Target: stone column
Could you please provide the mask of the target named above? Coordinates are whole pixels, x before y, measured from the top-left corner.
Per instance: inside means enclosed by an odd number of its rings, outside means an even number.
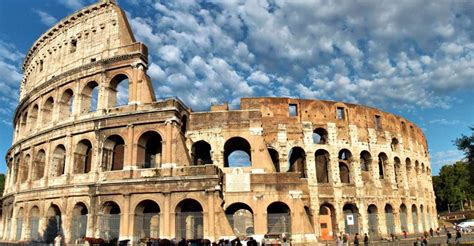
[[[172,238],[172,235],[171,231],[173,227],[171,227],[171,220],[170,215],[171,217],[170,200],[170,193],[165,193],[163,194],[164,198],[163,212],[161,214],[164,216],[160,216],[160,237],[163,238]]]
[[[210,192],[206,192],[206,193],[208,200],[208,210],[207,217],[208,223],[207,230],[204,230],[204,237],[206,238],[210,238],[212,242],[213,241],[214,241],[216,232],[215,228],[216,218],[215,213],[216,213],[215,209],[214,200],[214,195],[215,191],[208,191]]]
[[[132,169],[139,168],[135,165],[137,165],[136,161],[137,159],[136,155],[137,151],[137,147],[134,143],[134,125],[132,124],[128,124],[127,127],[127,140],[125,152],[124,168],[122,169],[126,170],[130,170]]]
[[[131,227],[130,218],[130,214],[134,214],[130,211],[130,201],[131,195],[129,194],[124,194],[124,200],[123,209],[121,213],[120,232],[120,236],[119,240],[130,239],[132,239],[132,237],[129,233],[129,228]]]

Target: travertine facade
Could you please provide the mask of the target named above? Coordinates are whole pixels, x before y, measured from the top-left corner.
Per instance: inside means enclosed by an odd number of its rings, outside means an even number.
[[[37,40],[25,58],[20,100],[14,118],[15,130],[13,144],[6,157],[8,168],[4,195],[1,237],[5,240],[51,240],[58,233],[64,234],[65,242],[73,242],[82,237],[130,239],[133,244],[144,238],[206,238],[212,240],[250,235],[260,240],[265,234],[275,235],[283,233],[294,242],[309,243],[332,238],[333,232],[367,232],[376,237],[406,231],[410,233],[419,232],[437,226],[435,204],[426,141],[421,130],[408,120],[373,108],[338,102],[283,98],[242,98],[239,110],[229,110],[226,105],[214,105],[209,112],[194,112],[178,99],[156,100],[150,79],[147,75],[147,47],[136,42],[124,14],[113,0],[104,0],[77,12],[58,23]]]

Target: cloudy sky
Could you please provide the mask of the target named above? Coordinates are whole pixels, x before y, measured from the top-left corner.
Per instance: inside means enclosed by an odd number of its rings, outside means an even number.
[[[118,0],[120,6],[126,11],[136,38],[149,47],[150,61],[148,73],[152,78],[157,98],[177,96],[194,109],[205,110],[212,103],[229,102],[234,108],[238,105],[240,97],[257,96],[282,96],[336,100],[369,105],[406,117],[422,128],[427,136],[432,160],[432,169],[435,174],[442,165],[459,159],[463,156],[453,145],[453,140],[463,134],[470,134],[468,127],[474,125],[474,1],[316,1],[218,1],[208,2],[186,1]],[[20,65],[24,55],[39,36],[60,19],[94,1],[90,0],[1,0],[0,5],[0,135],[0,155],[4,156],[11,143],[12,127],[12,114],[18,101],[18,86],[22,76]],[[2,161],[0,172],[6,172]]]

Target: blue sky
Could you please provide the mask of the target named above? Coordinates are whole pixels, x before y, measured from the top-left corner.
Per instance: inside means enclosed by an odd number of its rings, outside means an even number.
[[[208,2],[186,1],[119,0],[119,4],[126,11],[136,38],[149,47],[150,61],[148,73],[152,78],[157,98],[177,96],[194,109],[205,110],[212,103],[228,102],[237,106],[240,97],[257,96],[285,96],[343,101],[373,106],[402,116],[414,122],[423,129],[428,139],[433,174],[443,165],[459,159],[463,156],[453,145],[453,140],[463,134],[470,134],[468,127],[474,125],[474,1],[290,1],[226,1]],[[39,36],[58,21],[81,7],[94,2],[90,0],[1,0],[0,5],[0,112],[0,154],[3,158],[11,143],[12,131],[12,115],[18,101],[18,87],[22,76],[21,65],[24,55]],[[2,158],[0,172],[5,172],[5,165]]]

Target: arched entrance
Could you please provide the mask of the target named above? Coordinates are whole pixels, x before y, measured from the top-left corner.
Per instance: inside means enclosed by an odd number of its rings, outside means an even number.
[[[251,208],[247,205],[243,203],[234,203],[225,210],[226,216],[236,236],[241,239],[245,239],[246,237],[254,234],[254,229],[253,212]]]
[[[403,203],[400,207],[400,222],[402,233],[403,231],[408,232],[407,219],[407,208]]]
[[[29,228],[30,226],[30,241],[34,242],[40,239],[39,232],[39,226],[40,212],[38,207],[36,206],[34,206],[30,211],[29,224],[30,222]]]
[[[345,225],[345,232],[349,234],[350,235],[352,235],[359,232],[359,224],[358,226],[359,221],[358,217],[359,217],[358,213],[358,209],[355,205],[351,204],[345,204],[343,208],[344,219]]]
[[[367,212],[368,212],[368,222],[369,230],[368,232],[370,237],[373,238],[377,236],[378,236],[379,232],[378,225],[378,210],[376,206],[372,204],[373,205],[369,205]]]
[[[111,242],[115,241],[119,239],[120,231],[120,222],[121,211],[119,206],[114,202],[109,201],[105,203],[102,209],[102,213],[100,216],[99,224],[100,232],[100,237],[105,240]]]
[[[203,209],[200,203],[193,199],[185,199],[178,204],[176,208],[176,238],[181,239],[181,238],[188,239],[198,239],[203,238],[203,228],[204,224],[203,217]]]
[[[418,216],[417,209],[416,205],[412,205],[412,222],[413,226],[414,230],[413,228],[414,233],[418,233],[419,232],[418,221]]]
[[[267,234],[284,234],[291,233],[291,212],[289,207],[285,203],[281,202],[274,202],[267,207]]]
[[[55,238],[58,234],[62,234],[62,227],[61,212],[58,206],[53,204],[54,205],[51,205],[47,212],[47,226],[44,233],[44,238],[47,244],[48,243],[53,243]]]
[[[150,200],[144,200],[138,204],[135,210],[134,221],[134,241],[138,243],[140,239],[152,238],[156,238],[155,239],[159,238],[160,213],[160,209],[159,205],[155,202]]]
[[[386,223],[387,235],[390,235],[395,234],[395,228],[393,210],[392,206],[390,204],[386,204],[385,209],[385,217]]]
[[[71,242],[74,242],[73,243],[77,240],[84,238],[86,236],[87,226],[87,220],[88,210],[84,203],[77,203],[74,207],[72,214],[71,223]]]
[[[332,240],[334,237],[334,230],[333,225],[335,225],[335,215],[333,206],[329,204],[324,204],[320,206],[319,213],[319,214],[320,236],[322,240]]]

